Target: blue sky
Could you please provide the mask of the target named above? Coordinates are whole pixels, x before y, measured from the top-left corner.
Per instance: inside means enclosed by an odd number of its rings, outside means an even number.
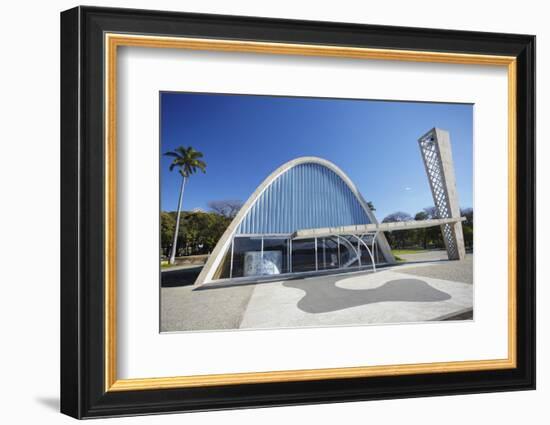
[[[235,199],[245,201],[260,183],[275,169],[287,161],[300,156],[318,156],[334,162],[352,179],[366,199],[373,202],[378,220],[395,211],[405,211],[412,215],[433,203],[417,142],[417,138],[435,126],[450,131],[460,205],[464,207],[472,207],[473,167],[473,106],[468,104],[456,104],[311,98],[162,92],[161,97],[161,154],[180,145],[191,146],[204,153],[204,159],[207,164],[207,173],[193,175],[186,188],[183,210],[199,209],[208,210],[207,203],[212,200]],[[176,209],[180,178],[180,174],[167,170],[172,159],[162,156],[161,161],[161,207],[163,211]]]

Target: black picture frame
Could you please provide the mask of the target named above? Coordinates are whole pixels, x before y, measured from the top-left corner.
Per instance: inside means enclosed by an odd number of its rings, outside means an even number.
[[[322,403],[535,389],[535,36],[508,34],[381,26],[123,9],[77,7],[61,13],[61,376],[61,412],[76,418],[82,418]],[[517,366],[512,369],[286,382],[113,392],[105,391],[104,292],[105,249],[104,232],[104,138],[104,32],[130,33],[287,43],[302,43],[322,45],[514,56],[517,60]]]

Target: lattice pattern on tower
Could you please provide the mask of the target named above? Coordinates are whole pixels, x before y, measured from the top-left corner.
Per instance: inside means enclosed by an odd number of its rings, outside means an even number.
[[[437,218],[452,218],[452,213],[450,209],[450,204],[445,186],[445,177],[443,172],[440,151],[432,133],[430,133],[423,138],[419,142],[430,184],[434,200]],[[458,255],[456,243],[456,239],[452,225],[448,224],[441,226],[448,253],[450,257],[454,257]]]

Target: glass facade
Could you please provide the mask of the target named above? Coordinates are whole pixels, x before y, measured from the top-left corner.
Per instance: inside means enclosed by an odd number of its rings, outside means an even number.
[[[384,263],[384,259],[373,243],[373,235],[368,234],[360,237],[351,235],[343,235],[313,238],[293,239],[286,235],[247,236],[241,235],[234,237],[229,249],[219,266],[215,279],[225,279],[270,276],[283,274],[335,270],[357,269],[359,267],[373,267],[373,256],[376,264]]]
[[[317,238],[317,258],[318,270],[326,270],[339,268],[340,264],[338,244],[339,244],[337,237],[323,237],[321,238]]]
[[[350,236],[340,236],[338,239],[340,246],[340,263],[342,268],[354,267],[358,267],[359,263],[357,247],[357,243],[355,238]]]
[[[269,257],[273,259],[278,263],[277,273],[263,273],[266,274],[280,274],[289,272],[289,249],[288,251],[289,239],[286,237],[265,237],[263,240],[263,251],[264,261],[269,261]]]
[[[292,273],[314,271],[317,269],[316,264],[316,241],[314,238],[309,239],[292,240],[292,253],[291,257],[292,263]]]
[[[262,237],[235,237],[233,240],[233,244],[228,253],[230,256],[233,265],[230,269],[230,277],[233,278],[246,276],[245,269],[245,258],[247,253],[261,252],[262,242]]]

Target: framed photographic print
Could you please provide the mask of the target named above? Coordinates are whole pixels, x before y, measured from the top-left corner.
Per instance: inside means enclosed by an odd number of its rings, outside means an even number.
[[[87,7],[78,7],[61,13],[61,153],[62,159],[61,412],[81,418],[531,389],[535,388],[535,102],[535,36]]]

